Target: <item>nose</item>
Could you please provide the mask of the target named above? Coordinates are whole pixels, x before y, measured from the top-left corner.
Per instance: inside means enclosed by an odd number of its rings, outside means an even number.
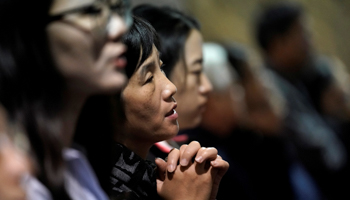
[[[107,29],[108,38],[111,40],[114,40],[120,37],[125,33],[126,33],[127,29],[126,23],[124,19],[118,15],[116,14],[112,14],[110,21],[108,22]]]
[[[164,75],[163,76],[163,84],[162,82],[163,87],[162,96],[164,100],[169,101],[174,101],[173,95],[175,95],[177,91],[177,89],[175,85]]]
[[[202,73],[201,76],[201,80],[200,84],[199,89],[200,94],[207,95],[213,90],[213,89],[212,85],[207,76],[205,73]]]

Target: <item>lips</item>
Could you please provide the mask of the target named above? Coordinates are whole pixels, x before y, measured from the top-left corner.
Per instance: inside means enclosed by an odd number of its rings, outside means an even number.
[[[171,115],[176,113],[176,111],[174,109],[172,110],[166,114],[166,118],[167,117]]]
[[[171,110],[165,115],[165,117],[172,116],[170,115],[176,114],[176,110],[175,110],[177,106],[176,103]]]
[[[124,55],[122,55],[118,57],[114,60],[114,63],[116,67],[116,68],[123,69],[126,67],[127,63],[127,61]]]

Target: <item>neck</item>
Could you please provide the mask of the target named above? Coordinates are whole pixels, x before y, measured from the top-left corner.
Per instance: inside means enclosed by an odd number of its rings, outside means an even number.
[[[74,91],[74,92],[70,91],[65,94],[65,100],[63,109],[60,115],[62,124],[62,130],[61,135],[63,138],[64,144],[66,147],[70,146],[72,142],[77,121],[81,110],[84,104],[87,97],[87,95],[85,94],[81,94]]]
[[[122,133],[124,134],[116,134],[118,135],[116,139],[116,141],[122,144],[135,153],[143,159],[147,159],[146,158],[153,143],[149,143],[143,138],[138,139],[127,137],[131,135],[134,135],[127,132]]]
[[[123,144],[124,145],[131,150],[141,157],[142,159],[146,159],[147,156],[152,145],[147,145],[142,141],[128,141]]]

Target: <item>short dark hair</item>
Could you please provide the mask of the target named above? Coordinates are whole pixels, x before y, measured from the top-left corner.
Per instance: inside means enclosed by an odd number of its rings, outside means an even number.
[[[159,35],[162,46],[160,50],[161,54],[160,58],[166,66],[163,69],[169,78],[172,70],[179,59],[184,57],[184,47],[187,39],[192,29],[200,30],[200,25],[198,21],[194,18],[180,11],[170,7],[165,6],[163,7],[158,7],[151,5],[147,4],[143,4],[138,6],[133,9],[133,13],[138,16],[148,21],[155,29]]]
[[[127,34],[123,35],[123,41],[125,45],[126,45],[128,49],[125,55],[127,60],[126,73],[129,79],[132,75],[152,53],[153,43],[158,50],[162,47],[161,46],[157,33],[153,27],[149,23],[142,19],[136,16],[133,16],[133,24]]]
[[[271,5],[265,9],[263,11],[257,18],[256,25],[256,39],[259,46],[264,50],[268,50],[270,42],[278,35],[282,35],[287,32],[290,28],[296,21],[298,19],[302,16],[303,12],[301,5],[295,3],[287,2],[284,2]]]

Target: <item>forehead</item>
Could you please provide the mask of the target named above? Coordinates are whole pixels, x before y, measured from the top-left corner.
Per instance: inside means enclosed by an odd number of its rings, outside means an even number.
[[[53,2],[49,12],[50,15],[52,15],[66,11],[71,9],[80,7],[88,5],[93,3],[98,0],[53,0]]]
[[[185,54],[186,58],[191,60],[201,58],[202,56],[202,41],[203,43],[202,37],[199,31],[193,29],[190,34],[186,41],[184,51],[185,49]]]
[[[140,68],[146,63],[151,61],[152,60],[154,56],[158,56],[159,59],[159,54],[158,49],[154,46],[156,45],[152,44],[152,47],[149,52],[148,50],[142,47],[142,45],[139,46],[141,46],[140,51],[139,61],[138,62],[136,71]],[[146,58],[142,58],[146,56],[148,55],[148,57]],[[145,52],[146,51],[148,52]]]

